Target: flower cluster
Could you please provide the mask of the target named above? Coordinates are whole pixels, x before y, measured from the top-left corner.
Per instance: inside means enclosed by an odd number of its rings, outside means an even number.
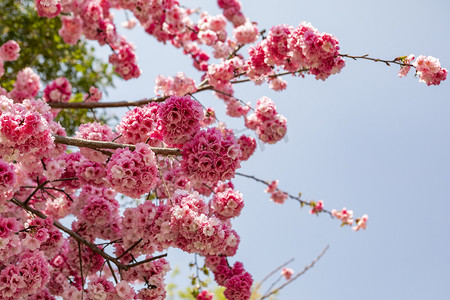
[[[72,89],[72,87],[68,80],[64,77],[59,77],[47,85],[44,90],[44,95],[43,99],[47,102],[67,102],[70,100]]]
[[[107,178],[110,183],[112,188],[116,191],[124,194],[132,198],[137,198],[153,189],[157,183],[158,171],[155,155],[148,145],[143,143],[137,143],[134,152],[130,151],[128,148],[122,149],[116,149],[114,153],[111,157],[106,167]]]
[[[248,44],[255,42],[259,33],[256,24],[251,22],[247,19],[245,23],[239,26],[234,28],[233,33],[233,35],[237,43],[241,45]]]
[[[310,24],[302,23],[296,28],[286,25],[279,25],[272,27],[266,39],[253,47],[249,48],[249,53],[250,57],[246,63],[247,76],[256,81],[260,80],[267,76],[272,74],[272,70],[274,66],[280,66],[290,72],[305,70],[316,76],[316,79],[324,80],[333,74],[339,73],[341,69],[345,66],[345,62],[339,55],[339,47],[337,39],[332,35],[325,33],[321,33]]]
[[[19,44],[15,41],[14,40],[10,40],[0,46],[0,60],[7,61],[13,61],[17,60],[19,56],[20,48]]]
[[[32,252],[26,252],[21,255],[15,264],[10,264],[1,270],[0,275],[0,298],[5,299],[19,299],[24,296],[38,292],[44,288],[50,278],[50,272],[47,260],[44,254],[40,251],[36,251]]]
[[[89,89],[89,93],[84,95],[83,96],[83,100],[86,102],[97,102],[101,100],[102,96],[102,92],[97,88],[93,86],[92,85]]]
[[[78,16],[61,16],[61,21],[62,25],[58,32],[60,36],[61,36],[65,43],[72,45],[76,44],[80,38],[82,34],[82,19]]]
[[[324,206],[323,201],[324,200],[320,200],[316,202],[312,201],[310,205],[312,207],[309,212],[311,214],[317,214],[323,211]]]
[[[166,77],[159,75],[155,80],[155,86],[154,91],[156,94],[160,94],[166,96],[176,96],[180,97],[184,96],[188,94],[195,93],[197,90],[195,82],[192,78],[187,77],[183,72],[178,72],[175,77],[170,76]]]
[[[171,145],[180,145],[185,143],[191,139],[199,130],[201,126],[201,122],[203,118],[203,110],[201,104],[189,96],[180,97],[172,96],[161,104],[158,110],[158,114],[161,126],[161,133],[163,137],[163,141]]]
[[[225,287],[224,295],[226,299],[235,300],[245,300],[250,299],[251,293],[251,287],[253,283],[253,279],[251,275],[247,272],[245,270],[241,262],[235,262],[232,268],[229,265],[225,256],[208,256],[205,260],[206,266],[213,272],[216,282],[220,285]]]
[[[211,207],[215,215],[220,219],[227,220],[225,219],[233,218],[239,216],[244,205],[243,197],[241,193],[232,189],[224,190],[226,191],[215,193],[211,201]]]
[[[217,89],[221,90],[228,85],[229,85],[229,81],[235,77],[235,74],[239,73],[239,70],[242,68],[243,64],[242,60],[238,57],[234,57],[234,58],[224,61],[218,64],[213,64],[209,65],[207,70],[206,77],[211,85]]]
[[[256,141],[254,138],[246,136],[247,135],[242,135],[238,138],[237,142],[239,145],[242,153],[241,158],[240,156],[241,161],[245,161],[249,159],[250,157],[255,151],[257,147]]]
[[[224,10],[224,11],[223,15],[236,27],[244,24],[246,20],[245,16],[244,15],[241,10],[241,5],[239,1],[235,0],[218,0],[218,6]]]
[[[241,150],[233,135],[227,132],[222,132],[217,128],[209,128],[206,130],[201,130],[188,142],[182,148],[183,159],[180,165],[187,176],[192,180],[208,184],[214,184],[220,181],[225,181],[234,177],[235,171],[240,165]]]
[[[286,118],[283,116],[277,113],[275,105],[272,100],[266,97],[263,97],[257,101],[255,113],[247,117],[245,121],[246,127],[250,129],[255,130],[260,140],[265,143],[273,144],[281,140],[285,136],[287,129]]]
[[[354,221],[353,218],[353,212],[352,210],[348,210],[345,208],[344,208],[340,211],[336,211],[338,210],[333,209],[331,213],[333,217],[335,217],[340,220],[341,220],[343,225],[352,225]]]
[[[18,74],[13,88],[8,96],[17,102],[21,102],[25,99],[34,99],[37,95],[39,91],[40,87],[40,78],[29,66],[18,72]]]
[[[120,136],[119,141],[126,143],[131,143],[133,144],[141,142],[145,142],[152,146],[159,146],[160,142],[158,138],[160,135],[160,122],[157,113],[159,105],[155,103],[149,103],[148,105],[141,107],[137,107],[125,114],[116,129]]]
[[[40,17],[53,18],[59,15],[62,9],[61,5],[58,0],[35,0],[36,9],[38,14]]]
[[[0,96],[0,139],[1,143],[0,150],[0,157],[23,162],[35,162],[46,156],[50,157],[53,153],[55,146],[52,135],[55,129],[61,127],[53,127],[53,116],[50,111],[50,107],[40,100],[24,100],[23,103],[13,103],[13,101],[5,96]]]
[[[419,56],[413,63],[413,65],[416,69],[416,71],[419,76],[419,81],[427,84],[428,86],[433,85],[439,85],[441,81],[445,80],[448,72],[445,68],[441,68],[440,65],[439,59],[429,56],[427,57],[423,56]]]
[[[121,232],[120,227],[121,220],[119,216],[119,208],[120,206],[117,200],[115,199],[116,193],[113,191],[104,187],[98,188],[87,185],[83,187],[79,196],[75,198],[72,210],[74,214],[81,223],[85,224],[86,230],[90,232],[90,235],[99,238],[113,240],[119,238]]]
[[[130,44],[125,44],[116,49],[117,53],[113,53],[109,58],[109,62],[115,67],[114,71],[120,75],[123,79],[127,80],[139,77],[141,73],[141,71],[136,62],[136,55],[133,48]]]
[[[134,248],[132,252],[152,254],[156,251],[161,251],[169,246],[176,247],[191,253],[198,253],[202,255],[234,255],[236,251],[239,241],[239,237],[235,231],[231,229],[230,224],[215,217],[208,217],[208,207],[201,197],[196,192],[190,193],[178,189],[171,198],[172,204],[161,205],[157,206],[148,201],[135,208],[125,209],[123,224],[124,247],[128,247],[135,244],[137,240],[142,239]]]

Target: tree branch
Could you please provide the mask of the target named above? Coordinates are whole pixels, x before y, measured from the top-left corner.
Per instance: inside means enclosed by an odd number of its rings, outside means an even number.
[[[110,149],[127,148],[127,147],[131,150],[135,150],[135,145],[101,141],[95,141],[77,138],[69,137],[57,136],[56,134],[55,139],[55,143],[75,146],[80,147],[85,147],[93,149]],[[151,149],[155,154],[168,155],[173,155],[177,156],[181,155],[181,150],[174,148],[165,148],[151,147]]]

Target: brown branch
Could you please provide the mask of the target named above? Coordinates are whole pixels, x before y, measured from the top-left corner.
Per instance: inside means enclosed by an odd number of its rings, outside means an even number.
[[[373,58],[369,57],[369,54],[367,54],[359,56],[354,56],[347,54],[339,54],[339,56],[347,58],[350,58],[354,60],[361,59],[370,60],[376,62],[380,62],[384,63],[389,66],[390,66],[391,63],[396,64],[401,66],[405,66],[414,67],[412,64],[408,64],[403,62],[403,60],[399,57],[398,57],[393,60],[386,60],[375,58]]]
[[[69,137],[58,136],[54,136],[55,138],[55,143],[75,146],[80,147],[85,147],[93,149],[110,149],[127,148],[127,147],[131,150],[135,150],[135,145],[101,141],[95,141],[77,138]],[[181,155],[181,150],[174,148],[165,148],[151,147],[151,149],[155,154],[168,155],[173,155],[177,156]]]
[[[262,300],[278,292],[283,288],[294,281],[295,280],[299,277],[304,274],[317,263],[326,252],[329,248],[329,245],[327,245],[322,251],[316,258],[316,259],[311,262],[311,264],[305,267],[302,272],[299,273],[293,277],[285,283],[279,287],[266,294],[259,299]]]

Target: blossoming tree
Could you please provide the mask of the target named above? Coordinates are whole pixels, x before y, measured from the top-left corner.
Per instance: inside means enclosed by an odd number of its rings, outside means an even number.
[[[62,23],[59,34],[67,44],[76,44],[81,37],[111,49],[109,61],[118,75],[127,81],[139,77],[142,72],[131,41],[118,33],[111,10],[126,10],[134,16],[123,25],[132,29],[138,22],[150,36],[168,47],[174,47],[191,59],[200,79],[195,80],[181,72],[171,76],[160,75],[155,80],[155,96],[143,99],[111,102],[102,100],[102,92],[93,85],[81,102],[71,102],[72,88],[69,78],[59,77],[42,87],[32,65],[19,72],[12,88],[0,90],[0,194],[1,271],[0,292],[2,299],[52,299],[58,296],[67,299],[165,299],[165,277],[170,267],[166,249],[175,248],[204,257],[205,265],[202,269],[212,273],[217,284],[225,288],[224,294],[227,299],[250,299],[253,279],[243,263],[234,260],[241,238],[229,220],[240,217],[246,199],[231,182],[238,175],[263,183],[273,202],[280,204],[290,198],[307,207],[311,214],[327,214],[355,231],[367,228],[368,215],[356,216],[348,208],[327,210],[323,201],[311,201],[278,188],[278,181],[268,181],[238,172],[242,162],[251,159],[258,143],[272,145],[286,137],[287,121],[270,98],[262,96],[253,105],[242,100],[233,91],[240,84],[267,84],[277,92],[287,88],[286,75],[299,78],[310,76],[323,81],[338,74],[345,66],[345,59],[368,60],[399,67],[399,76],[404,77],[412,69],[424,85],[439,85],[448,74],[435,57],[410,55],[384,59],[340,53],[339,39],[305,22],[295,26],[280,24],[267,29],[259,28],[254,20],[247,18],[241,4],[235,0],[216,1],[223,14],[215,15],[183,6],[177,1],[73,0],[35,0],[36,13],[43,18],[60,18]],[[63,109],[92,109],[112,107],[134,107],[124,114],[116,128],[97,122],[81,124],[74,136],[67,136],[65,128],[54,120]],[[204,107],[197,99],[199,94],[210,91],[223,102],[229,117],[242,119],[258,140],[249,135],[239,135],[217,119],[214,107]],[[20,55],[20,43],[3,40],[0,50],[0,76],[5,72],[2,66],[14,62]],[[199,299],[212,299],[212,294],[200,284],[197,276],[193,295]],[[135,204],[127,205],[119,199],[118,194],[137,200]],[[68,215],[75,218],[70,227],[62,224]],[[291,280],[292,270],[283,268],[282,275]],[[137,280],[145,286],[132,286]]]

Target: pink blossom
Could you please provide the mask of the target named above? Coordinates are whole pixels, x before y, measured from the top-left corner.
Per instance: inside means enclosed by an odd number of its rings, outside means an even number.
[[[414,59],[414,55],[412,54],[406,57],[403,57],[401,60],[402,63],[407,64],[403,66],[402,65],[398,73],[398,76],[401,77],[406,77],[406,76],[410,70],[411,66],[410,65],[411,63]]]
[[[255,42],[259,33],[257,27],[255,23],[252,23],[247,19],[245,23],[239,26],[234,28],[233,33],[234,38],[235,38],[237,43],[242,45],[247,44],[249,44]]]
[[[184,145],[182,150],[183,158],[181,166],[186,175],[190,176],[191,180],[207,184],[214,184],[220,181],[225,181],[231,179],[234,175],[236,169],[240,167],[240,161],[241,151],[233,135],[225,132],[223,133],[217,128],[209,128],[206,130],[201,130],[188,142]]]
[[[1,45],[0,50],[0,60],[7,61],[13,61],[17,60],[19,56],[20,48],[19,44],[15,41],[11,40]]]
[[[89,89],[89,93],[84,95],[83,96],[83,100],[86,102],[97,102],[101,100],[102,96],[102,92],[97,88],[93,86],[92,85]]]
[[[63,38],[64,42],[68,44],[75,45],[78,41],[80,38],[82,34],[82,19],[78,16],[62,16],[60,17],[62,24],[62,25],[58,32],[61,37]]]
[[[342,225],[352,225],[354,220],[352,219],[353,217],[353,212],[352,210],[348,210],[345,208],[344,208],[340,211],[336,211],[338,210],[333,209],[331,213],[332,215],[333,216],[342,221]]]
[[[198,294],[196,299],[199,300],[213,300],[213,296],[215,296],[210,292],[206,290],[201,291],[199,294]]]
[[[355,226],[351,228],[355,231],[357,231],[362,228],[362,229],[366,229],[367,225],[368,217],[366,214],[360,218],[356,220],[356,226]]]
[[[72,87],[68,80],[64,77],[59,77],[47,85],[44,90],[44,100],[47,102],[67,102],[70,100],[72,89]]]
[[[113,189],[130,197],[134,198],[138,198],[143,194],[147,193],[155,187],[158,175],[158,167],[157,167],[155,155],[148,145],[143,143],[138,143],[135,150],[132,153],[128,148],[122,149],[116,149],[114,153],[111,157],[106,167],[107,178]]]
[[[419,82],[425,82],[428,86],[433,85],[439,85],[441,81],[445,80],[447,76],[447,71],[445,68],[441,68],[440,65],[439,59],[430,56],[426,57],[421,55],[413,63],[413,65],[416,69],[416,71],[419,76]]]
[[[311,205],[312,207],[309,212],[311,214],[316,214],[320,213],[323,209],[324,206],[323,201],[324,200],[320,200],[316,202],[311,202]]]
[[[200,104],[189,96],[180,97],[172,96],[161,104],[157,111],[161,124],[161,133],[163,137],[163,141],[169,144],[176,145],[180,145],[185,143],[191,139],[198,131],[202,127],[200,123],[203,117],[203,110]]]
[[[285,277],[286,280],[289,280],[294,273],[294,270],[289,268],[282,268],[281,273],[282,276]]]
[[[286,199],[288,198],[288,194],[282,191],[278,190],[273,193],[272,192],[271,199],[272,201],[279,204],[283,204]]]
[[[158,112],[159,104],[153,103],[149,103],[148,105],[141,107],[137,107],[125,114],[116,129],[121,136],[119,139],[122,142],[135,144],[141,142],[147,143],[151,146],[160,146],[161,143],[160,123],[157,112]]]
[[[239,216],[244,205],[242,197],[243,197],[241,193],[237,191],[230,189],[224,190],[226,191],[215,193],[211,201],[211,207],[214,211],[215,214],[218,218],[223,220]]]
[[[58,0],[35,0],[36,8],[37,12],[40,17],[53,18],[57,16],[58,16],[61,11],[61,6]]]
[[[254,138],[243,135],[241,135],[238,139],[237,141],[239,145],[242,152],[241,158],[241,161],[245,161],[249,159],[251,155],[255,152],[257,146],[256,141]]]

